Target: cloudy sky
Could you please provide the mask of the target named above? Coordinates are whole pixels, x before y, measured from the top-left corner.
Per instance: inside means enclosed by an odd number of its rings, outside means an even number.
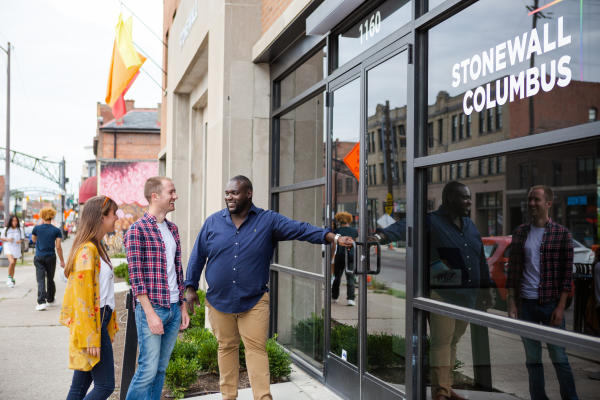
[[[162,0],[122,0],[123,6],[119,0],[38,0],[22,1],[0,0],[0,44],[4,49],[9,40],[13,46],[11,62],[11,149],[55,161],[65,158],[69,180],[68,191],[78,193],[83,161],[94,158],[91,147],[96,127],[96,102],[104,102],[116,23],[120,12],[127,18],[132,12],[140,18],[133,17],[133,40],[143,52],[160,64],[162,57],[162,43],[152,32],[160,37],[162,32]],[[126,98],[135,100],[137,107],[155,107],[161,100],[161,89],[152,79],[161,83],[161,70],[148,59]],[[57,185],[39,175],[11,164],[11,189],[38,187],[57,189]],[[6,76],[7,58],[5,52],[0,52],[0,146],[4,148],[6,137]],[[0,164],[0,174],[4,174],[4,160]],[[144,26],[141,20],[153,31]]]

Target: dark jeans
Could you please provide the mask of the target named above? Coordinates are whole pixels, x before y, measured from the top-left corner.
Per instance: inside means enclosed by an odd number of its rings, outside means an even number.
[[[345,260],[340,257],[336,257],[334,260],[334,280],[332,286],[332,299],[338,299],[339,295],[341,280],[342,276],[345,271]],[[346,277],[347,289],[347,300],[355,300],[355,291],[354,274],[349,273],[345,273]],[[352,269],[353,262],[349,260],[349,265],[348,269]]]
[[[91,371],[83,371],[75,370],[68,395],[66,400],[106,400],[113,392],[115,387],[114,370],[114,364],[112,344],[107,329],[112,313],[112,311],[108,305],[100,310],[102,317],[100,357],[99,362],[93,367]],[[92,390],[85,396],[93,380],[94,386]]]
[[[36,268],[36,276],[38,288],[38,296],[37,300],[38,304],[42,304],[46,302],[53,302],[55,298],[55,294],[56,290],[54,281],[54,277],[56,266],[56,255],[50,256],[34,256],[34,264]]]
[[[545,390],[545,385],[542,358],[542,347],[540,341],[527,338],[521,338],[524,344],[526,355],[526,364],[529,376],[529,385],[530,395],[532,400],[548,400]],[[566,348],[547,343],[548,352],[553,364],[559,382],[561,398],[564,400],[578,400],[573,375],[568,359],[565,349]],[[558,303],[556,301],[544,304],[539,304],[538,300],[522,299],[520,311],[520,318],[525,321],[549,325],[551,316]],[[565,322],[563,318],[560,328],[565,329]]]

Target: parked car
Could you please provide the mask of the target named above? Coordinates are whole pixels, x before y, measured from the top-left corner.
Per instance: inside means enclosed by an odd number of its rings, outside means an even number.
[[[495,308],[503,310],[506,310],[507,289],[506,285],[508,270],[508,263],[510,255],[512,236],[495,236],[482,238],[485,256],[488,264],[491,279],[495,289]],[[594,260],[594,252],[576,240],[572,239],[574,247],[574,264],[592,264]],[[569,296],[571,299],[574,294],[574,285],[572,291]],[[573,272],[576,268],[573,264]]]

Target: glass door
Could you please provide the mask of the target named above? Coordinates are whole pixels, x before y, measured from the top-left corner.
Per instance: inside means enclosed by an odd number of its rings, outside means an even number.
[[[405,362],[406,234],[406,172],[407,52],[397,46],[395,51],[367,60],[361,65],[330,84],[329,93],[330,106],[331,174],[331,215],[334,229],[342,235],[350,235],[356,237],[356,246],[350,251],[337,248],[331,259],[329,320],[326,326],[328,330],[328,348],[326,366],[326,379],[329,385],[350,399],[397,399],[404,390]]]

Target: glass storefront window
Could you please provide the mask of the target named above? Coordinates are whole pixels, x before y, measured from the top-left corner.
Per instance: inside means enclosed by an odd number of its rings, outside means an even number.
[[[278,342],[294,353],[319,369],[323,367],[324,331],[324,289],[321,283],[308,279],[279,272],[278,279],[277,330]]]
[[[600,384],[591,377],[598,375],[600,360],[572,349],[546,343],[474,324],[429,312],[428,322],[428,341],[429,345],[426,349],[425,364],[426,383],[433,395],[449,393],[449,389],[466,398],[502,398],[519,399],[542,398],[559,399],[564,391],[563,398],[596,399]]]
[[[322,93],[301,104],[280,118],[279,166],[279,186],[285,186],[300,182],[319,178],[324,176],[325,168],[325,152],[326,148],[325,123],[325,107],[324,94]]]
[[[309,88],[320,81],[327,76],[327,52],[326,47],[316,52],[313,56],[303,63],[289,74],[279,81],[279,90],[280,96],[278,104],[283,105]]]
[[[590,122],[590,109],[600,107],[600,46],[596,38],[600,32],[600,26],[595,19],[600,11],[600,4],[592,2],[561,1],[537,12],[521,1],[481,0],[431,29],[428,34],[428,122],[443,119],[451,130],[444,132],[442,140],[434,141],[434,146],[424,146],[423,152],[434,154],[580,125]],[[473,134],[469,137],[457,136],[455,119],[461,120],[465,116],[471,116]]]
[[[595,256],[594,252],[600,244],[599,217],[600,169],[600,138],[580,142],[487,158],[479,161],[479,171],[472,170],[470,176],[453,173],[461,165],[474,164],[478,161],[466,161],[428,168],[433,180],[427,186],[427,203],[433,207],[426,217],[427,261],[427,284],[431,298],[466,307],[479,309],[507,316],[511,305],[511,294],[520,319],[521,301],[525,298],[537,298],[543,302],[558,304],[560,293],[566,292],[566,308],[563,313],[566,329],[600,337],[597,292],[592,283]],[[540,213],[544,213],[559,226],[540,231],[537,247],[527,242],[534,231],[530,225]],[[545,191],[541,204],[531,203],[530,187],[544,184],[552,189],[552,203],[547,203]],[[568,247],[573,247],[573,260],[567,264],[564,260],[568,260]],[[541,254],[540,259],[531,261],[530,254]]]
[[[388,0],[373,10],[368,13],[349,29],[337,36],[338,42],[338,56],[337,65],[341,66],[350,60],[375,44],[411,20],[411,12],[412,8],[410,0]]]
[[[317,187],[281,193],[279,195],[279,213],[295,220],[305,222],[317,226],[324,227],[325,207],[325,186],[319,186]],[[317,245],[302,241],[283,241],[278,243],[278,254],[277,263],[286,266],[320,274],[323,274],[324,245]]]

